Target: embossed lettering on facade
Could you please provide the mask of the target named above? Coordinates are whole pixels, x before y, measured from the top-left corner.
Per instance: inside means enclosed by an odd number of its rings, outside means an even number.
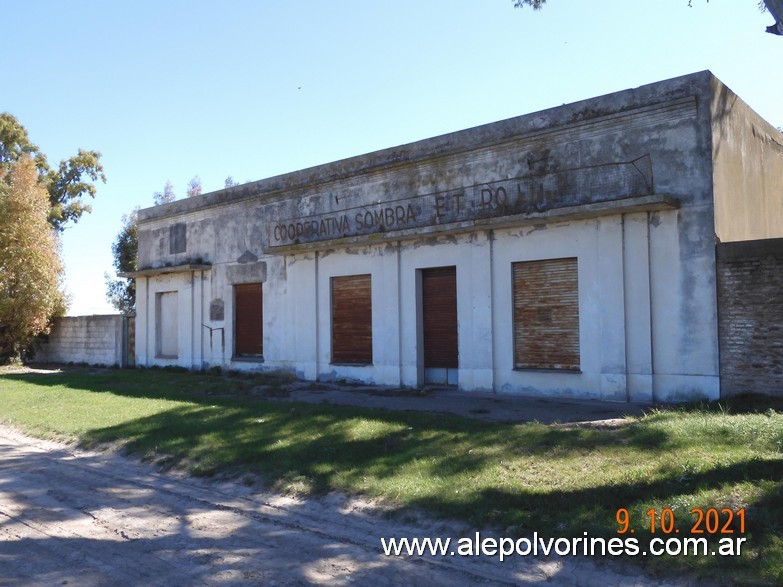
[[[574,169],[567,169],[536,176],[531,176],[487,182],[455,190],[404,197],[393,201],[349,208],[337,212],[272,222],[269,228],[269,247],[275,247],[311,243],[343,238],[461,223],[499,217],[540,213],[550,210],[653,194],[651,163],[649,155],[630,162],[606,164]]]

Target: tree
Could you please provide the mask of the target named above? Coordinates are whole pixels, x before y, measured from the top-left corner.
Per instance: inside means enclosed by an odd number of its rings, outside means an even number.
[[[35,336],[48,330],[51,317],[65,314],[67,303],[61,288],[62,265],[57,231],[49,222],[51,206],[48,192],[40,180],[38,161],[33,152],[22,147],[22,152],[3,162],[4,167],[0,173],[0,263],[0,360],[6,360],[23,354]],[[0,156],[7,157],[7,149]]]
[[[228,176],[225,180],[224,185],[225,188],[230,188],[239,185],[239,182],[235,181],[232,176]]]
[[[197,174],[188,183],[187,191],[186,193],[188,198],[194,197],[200,195],[202,192],[202,185],[201,180]]]
[[[134,272],[138,267],[138,238],[137,225],[139,208],[137,206],[131,213],[122,217],[123,226],[112,245],[113,264],[116,274]],[[135,312],[135,303],[136,299],[135,280],[130,278],[120,278],[112,280],[109,275],[105,274],[107,286],[107,299],[121,314],[130,315]]]
[[[34,167],[37,171],[37,182],[47,191],[50,207],[48,217],[49,223],[60,233],[68,222],[77,223],[83,213],[91,211],[91,206],[82,200],[86,195],[94,199],[96,192],[95,182],[99,180],[105,183],[106,179],[100,160],[100,152],[79,149],[77,155],[61,161],[57,169],[51,169],[44,154],[40,151],[39,147],[30,141],[27,131],[14,116],[6,112],[0,114],[0,166],[5,174],[5,182],[9,181],[11,164],[28,155],[34,162]]]
[[[763,12],[769,11],[775,19],[775,23],[765,29],[767,32],[777,35],[783,35],[783,0],[758,0],[758,8]],[[540,10],[547,0],[514,0],[514,4],[515,8],[521,8],[525,6],[530,6],[535,10]],[[688,0],[687,7],[692,7],[692,0]]]
[[[759,8],[763,10],[768,10],[775,19],[775,23],[772,25],[767,27],[766,31],[773,34],[779,35],[783,35],[783,0],[764,0],[763,2],[759,2]]]
[[[517,8],[521,8],[525,6],[525,5],[530,6],[535,10],[539,10],[546,1],[547,0],[515,0],[514,6]]]
[[[168,203],[175,201],[177,197],[174,192],[174,187],[170,180],[167,180],[164,186],[163,192],[156,192],[153,196],[155,205],[160,205]]]
[[[83,213],[92,211],[92,206],[84,203],[82,198],[87,195],[94,199],[97,190],[94,184],[85,180],[85,176],[93,182],[100,180],[105,183],[106,179],[99,161],[101,156],[99,152],[79,149],[78,154],[60,162],[58,169],[48,171],[46,178],[51,208],[49,221],[58,231],[62,231],[67,223],[71,221],[75,224],[79,220]]]
[[[10,165],[24,156],[27,155],[33,158],[39,171],[44,171],[48,169],[45,158],[40,152],[38,147],[30,142],[26,129],[21,125],[15,117],[8,113],[0,113],[0,165],[6,173],[10,170]]]

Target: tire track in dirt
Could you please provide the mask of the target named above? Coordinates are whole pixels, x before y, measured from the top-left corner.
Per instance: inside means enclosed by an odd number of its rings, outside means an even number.
[[[467,528],[423,518],[405,524],[367,503],[337,495],[303,500],[258,491],[237,482],[212,482],[175,473],[158,473],[151,467],[115,453],[84,451],[56,443],[27,437],[0,426],[0,585],[77,585],[89,587],[103,585],[303,585],[316,584],[431,585],[478,584],[647,585],[660,584],[630,571],[604,569],[588,559],[539,559],[518,557],[501,563],[488,557],[383,557],[380,546],[380,537],[449,536],[471,535]]]

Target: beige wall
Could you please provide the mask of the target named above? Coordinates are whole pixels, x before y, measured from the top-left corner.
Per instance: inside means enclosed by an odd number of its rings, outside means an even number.
[[[729,89],[713,78],[714,89],[712,101],[713,129],[715,232],[721,242],[728,242],[783,237],[783,135],[759,116]]]

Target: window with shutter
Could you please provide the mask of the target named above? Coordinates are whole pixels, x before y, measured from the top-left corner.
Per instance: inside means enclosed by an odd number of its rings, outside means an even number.
[[[263,353],[263,316],[262,283],[252,283],[235,285],[235,340],[234,355],[238,357],[261,357]]]
[[[513,282],[514,328],[514,368],[525,369],[543,369],[580,370],[578,275],[576,257],[537,261],[512,263]]]
[[[372,327],[371,274],[331,278],[332,347],[332,362],[348,364],[373,364]]]

